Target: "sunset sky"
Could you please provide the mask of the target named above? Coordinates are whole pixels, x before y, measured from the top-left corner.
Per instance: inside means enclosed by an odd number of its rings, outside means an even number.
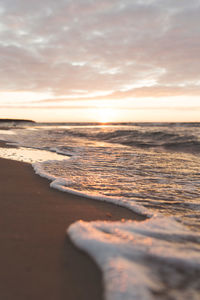
[[[96,121],[105,122],[112,121],[200,121],[200,0],[68,0],[0,0],[0,118],[29,118],[38,121]]]

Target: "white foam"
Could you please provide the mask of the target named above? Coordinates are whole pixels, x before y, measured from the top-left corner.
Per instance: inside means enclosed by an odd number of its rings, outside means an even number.
[[[57,148],[57,147],[53,147],[49,149],[53,152],[56,152],[58,154],[65,155],[70,157],[76,155],[72,152],[68,151],[63,151]]]
[[[164,299],[166,287],[168,290],[168,295],[174,299],[188,299],[192,288],[195,300],[198,293],[194,287],[194,278],[198,281],[198,275],[200,272],[200,254],[199,249],[200,235],[194,235],[180,224],[171,218],[163,217],[158,216],[143,222],[128,221],[123,223],[121,222],[91,222],[89,223],[81,221],[71,225],[67,231],[74,244],[79,248],[85,251],[94,259],[101,269],[103,273],[105,290],[105,300],[130,300],[139,299],[146,300],[155,299],[155,294],[160,294],[159,299]],[[186,282],[184,288],[179,289],[180,282],[185,280],[189,274],[193,282]],[[197,277],[192,278],[191,274],[195,274],[196,271]]]
[[[32,164],[33,170],[34,168],[35,173],[41,177],[48,179],[48,180],[52,180],[52,181],[56,180],[56,177],[44,171],[41,164],[38,162],[36,162]]]

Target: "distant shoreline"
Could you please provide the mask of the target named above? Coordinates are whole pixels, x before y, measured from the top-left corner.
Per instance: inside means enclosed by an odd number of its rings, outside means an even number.
[[[22,119],[2,119],[1,117],[0,122],[1,123],[12,123],[13,122],[18,123],[22,123],[26,122],[27,124],[27,122],[30,123],[34,123],[36,122],[32,120]]]

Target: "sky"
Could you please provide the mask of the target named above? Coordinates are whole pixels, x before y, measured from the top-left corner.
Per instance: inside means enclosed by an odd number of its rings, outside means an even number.
[[[139,121],[200,122],[200,0],[68,0],[0,0],[0,118],[29,118],[37,121],[96,122],[135,122]]]

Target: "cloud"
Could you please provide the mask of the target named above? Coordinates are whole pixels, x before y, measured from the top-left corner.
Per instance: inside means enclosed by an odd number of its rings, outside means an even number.
[[[200,48],[200,1],[158,0],[135,1],[129,0],[104,0],[100,1],[90,0],[42,0],[2,0],[0,4],[0,89],[8,91],[20,91],[51,92],[55,97],[61,95],[74,95],[74,90],[81,90],[85,93],[106,92],[111,94],[110,98],[127,97],[156,97],[182,95],[199,95],[200,79],[200,62],[199,58]]]
[[[60,103],[64,103],[68,101],[74,101],[74,102],[83,100],[88,102],[92,102],[94,100],[118,100],[122,99],[149,98],[159,98],[176,97],[185,96],[200,97],[200,90],[199,86],[163,86],[155,85],[155,86],[135,88],[127,91],[115,91],[105,95],[88,96],[86,95],[79,97],[77,95],[72,97],[51,98],[47,99],[37,100],[32,101],[33,104],[39,103],[37,104],[47,105],[51,103],[57,104]]]

